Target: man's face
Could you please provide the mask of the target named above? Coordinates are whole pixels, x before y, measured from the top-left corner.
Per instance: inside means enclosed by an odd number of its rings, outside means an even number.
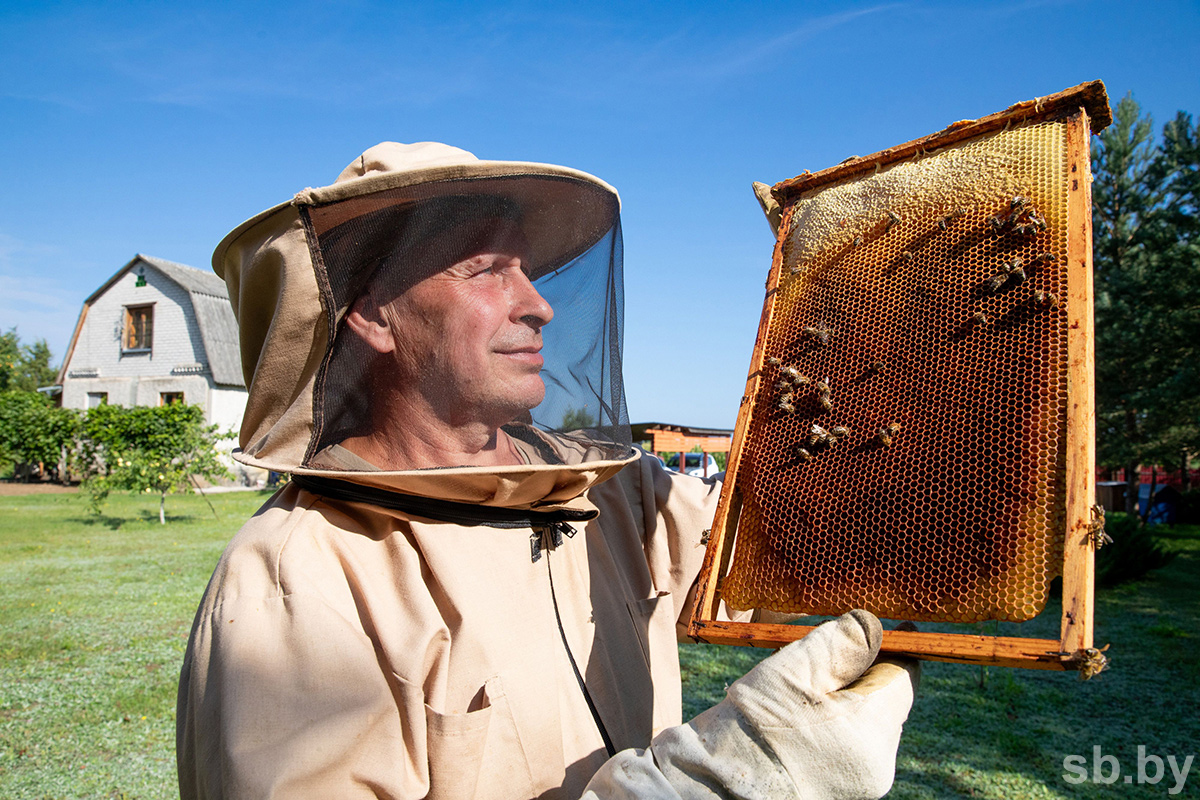
[[[451,424],[485,422],[496,428],[541,403],[546,389],[539,373],[543,362],[541,329],[553,316],[552,309],[534,288],[527,275],[528,245],[523,235],[509,226],[497,226],[496,233],[472,254],[412,286],[380,310],[391,330],[399,391],[425,403]]]

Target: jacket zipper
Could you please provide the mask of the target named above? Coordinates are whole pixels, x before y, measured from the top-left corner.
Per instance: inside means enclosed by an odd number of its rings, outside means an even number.
[[[588,708],[604,744],[607,753],[610,758],[616,754],[615,749],[572,653],[561,618],[554,587],[553,574],[550,564],[549,551],[562,544],[562,533],[566,533],[569,538],[576,532],[563,522],[539,528],[535,528],[531,541],[535,536],[540,540],[544,533],[550,540],[547,555],[546,563],[552,602],[561,639],[567,656]],[[533,546],[532,560],[536,561],[540,559],[541,542]]]

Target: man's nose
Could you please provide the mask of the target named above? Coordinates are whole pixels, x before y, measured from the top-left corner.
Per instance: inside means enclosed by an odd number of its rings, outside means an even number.
[[[554,314],[553,309],[537,290],[524,272],[517,270],[518,275],[513,313],[515,319],[534,328],[539,328],[550,322]]]

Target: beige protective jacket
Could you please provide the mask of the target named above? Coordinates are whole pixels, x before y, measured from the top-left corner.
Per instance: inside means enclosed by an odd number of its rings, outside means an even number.
[[[249,396],[240,436],[242,462],[299,476],[328,475],[381,490],[490,508],[538,512],[599,511],[559,544],[545,531],[541,558],[532,558],[530,529],[444,523],[388,510],[381,505],[329,499],[289,484],[234,537],[218,565],[198,610],[181,676],[177,718],[177,755],[182,798],[539,798],[878,797],[889,787],[900,730],[915,685],[905,672],[870,693],[852,690],[879,650],[879,622],[869,615],[845,617],[767,660],[753,678],[737,681],[726,702],[681,726],[676,630],[703,557],[702,535],[713,517],[717,484],[666,472],[654,457],[589,448],[587,440],[556,436],[563,464],[389,472],[334,472],[319,466],[323,375],[338,317],[327,273],[313,256],[305,212],[323,203],[374,201],[366,190],[458,185],[455,181],[554,173],[538,192],[551,208],[577,208],[555,192],[570,185],[611,200],[600,222],[612,224],[616,193],[594,178],[560,168],[499,162],[372,175],[364,156],[363,174],[323,189],[311,190],[244,223],[218,246],[213,267],[224,277],[239,326],[239,343]],[[617,755],[609,759],[601,725]]]
[[[585,498],[601,515],[532,562],[529,530],[470,527],[407,519],[400,513],[355,503],[331,502],[290,485],[273,498],[239,533],[222,557],[196,618],[179,691],[178,752],[182,797],[574,798],[609,756],[571,665],[572,657],[615,749],[645,748],[654,734],[681,721],[676,622],[691,610],[685,600],[704,554],[699,538],[711,519],[717,484],[666,472],[655,458],[644,455],[612,479],[591,488]]]

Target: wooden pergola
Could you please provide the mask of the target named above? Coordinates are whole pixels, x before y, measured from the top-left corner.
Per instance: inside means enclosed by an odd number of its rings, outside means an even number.
[[[702,463],[707,478],[708,454],[713,453],[727,453],[731,449],[733,429],[725,429],[703,428],[665,423],[651,422],[632,425],[633,437],[635,441],[650,441],[650,451],[657,453],[663,452],[680,453],[680,470],[684,469],[685,453],[694,452],[697,447],[702,454]]]

